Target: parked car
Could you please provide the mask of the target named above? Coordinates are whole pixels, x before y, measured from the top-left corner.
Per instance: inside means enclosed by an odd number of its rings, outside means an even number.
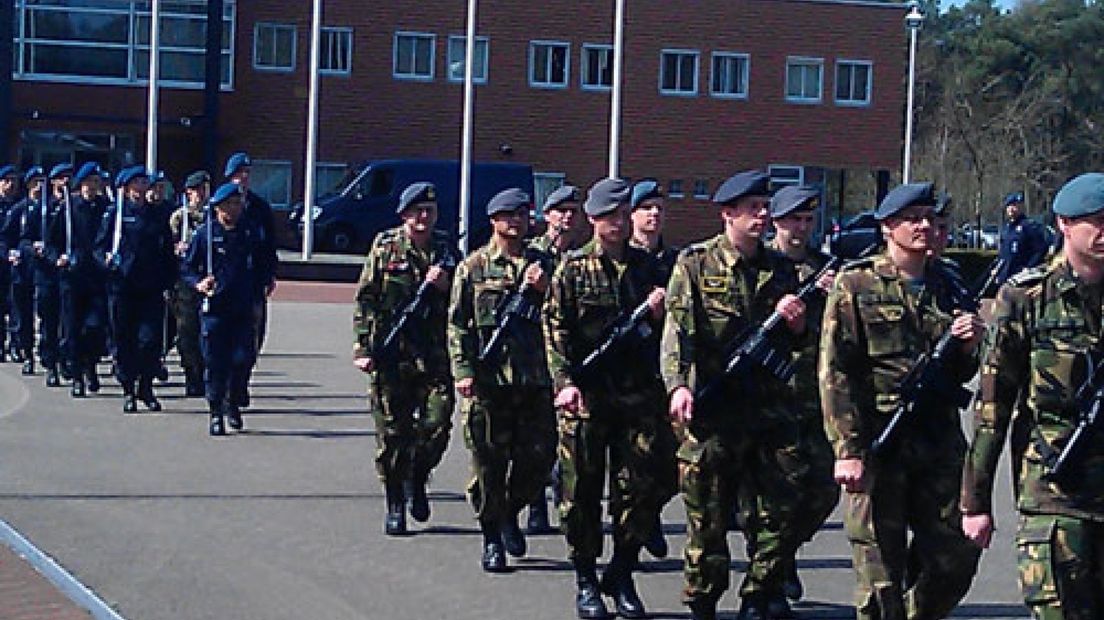
[[[460,166],[456,160],[409,160],[399,159],[368,162],[356,168],[345,184],[332,193],[319,199],[313,210],[315,247],[321,250],[342,253],[359,253],[365,251],[378,232],[400,225],[400,218],[396,211],[402,191],[413,182],[432,181],[437,189],[439,211],[437,227],[455,233],[458,226]],[[470,248],[476,248],[490,237],[490,226],[484,207],[495,194],[506,188],[517,187],[533,195],[533,175],[531,166],[511,163],[473,163],[471,177],[471,203],[467,234]],[[291,210],[289,222],[301,242],[303,234],[303,205],[299,204]]]

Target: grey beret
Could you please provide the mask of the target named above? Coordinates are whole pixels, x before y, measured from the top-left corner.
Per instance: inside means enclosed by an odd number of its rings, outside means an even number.
[[[588,192],[584,208],[587,215],[595,217],[607,214],[622,205],[630,204],[631,185],[625,180],[618,178],[605,178],[595,183]]]
[[[912,183],[900,185],[892,190],[885,196],[875,212],[875,219],[882,221],[911,206],[919,205],[935,207],[938,201],[935,193],[933,184],[928,182]]]

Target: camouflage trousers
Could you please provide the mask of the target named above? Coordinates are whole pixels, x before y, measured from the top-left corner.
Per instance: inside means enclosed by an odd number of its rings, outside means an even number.
[[[660,508],[674,495],[676,488],[676,470],[674,460],[674,437],[663,407],[662,396],[650,401],[629,406],[624,404],[587,401],[588,409],[572,414],[561,411],[559,418],[559,456],[562,476],[561,527],[564,532],[572,560],[594,560],[602,554],[602,523],[601,502],[607,475],[611,481],[609,511],[613,524],[614,549],[643,545],[651,533]]]
[[[375,372],[371,374],[369,384],[369,403],[375,423],[377,448],[375,460],[377,472],[384,485],[402,483],[415,473],[427,474],[440,462],[448,445],[452,425],[451,416],[455,402],[452,380],[444,372],[434,376],[416,369],[395,374]]]
[[[477,386],[475,396],[462,401],[464,441],[472,456],[472,479],[468,487],[468,495],[476,515],[481,522],[497,525],[505,517],[513,517],[543,491],[555,460],[556,432],[555,412],[552,405],[550,387],[494,386]]]
[[[1104,612],[1104,524],[1066,516],[1029,514],[1021,516],[1016,541],[1018,550],[1019,579],[1026,605],[1037,620],[1082,620],[1099,619]]]
[[[887,463],[866,465],[866,491],[845,494],[845,526],[853,551],[853,565],[857,575],[856,614],[857,620],[915,620],[945,618],[968,591],[977,567],[981,551],[962,534],[958,497],[965,442],[960,436],[940,444],[954,447],[940,454],[918,451],[915,445],[907,444]]]
[[[743,595],[780,592],[787,558],[792,558],[799,541],[792,528],[799,510],[803,509],[804,491],[800,486],[809,468],[798,453],[798,436],[796,424],[779,423],[757,430],[752,441],[750,434],[696,429],[686,433],[678,452],[680,485],[687,516],[688,533],[685,549],[685,585],[682,599],[687,604],[697,601],[717,602],[729,586],[731,557],[727,541],[729,517],[740,495],[758,498],[757,503],[762,506],[754,518],[755,546],[741,589]]]
[[[203,366],[203,360],[200,345],[200,321],[199,316],[201,300],[199,293],[189,286],[182,282],[178,282],[174,289],[172,304],[176,327],[176,347],[179,353],[181,365],[184,369],[194,369],[201,372]]]

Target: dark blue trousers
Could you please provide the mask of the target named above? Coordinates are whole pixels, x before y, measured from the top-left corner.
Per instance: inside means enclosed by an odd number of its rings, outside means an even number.
[[[106,346],[107,317],[105,292],[100,288],[82,283],[63,279],[60,286],[62,337],[61,348],[73,375],[89,374],[94,371],[94,364],[104,355]]]
[[[11,340],[11,348],[19,350],[25,359],[32,359],[34,338],[34,285],[19,283],[13,283],[10,287],[11,294],[10,303],[10,312],[8,324],[8,330]]]
[[[39,359],[43,366],[48,368],[56,366],[61,360],[59,345],[60,309],[60,289],[55,283],[50,285],[36,285],[34,291],[36,312],[39,320],[39,332],[38,351]]]
[[[220,316],[208,314],[201,315],[201,345],[205,368],[206,397],[211,407],[218,407],[225,403],[229,395],[239,393],[245,388],[256,359],[256,336],[254,318],[249,312],[238,316]]]
[[[111,293],[108,298],[110,321],[114,342],[114,356],[117,378],[124,388],[133,387],[135,382],[150,384],[159,369],[162,346],[163,317],[165,300],[160,290],[136,292],[132,291]]]

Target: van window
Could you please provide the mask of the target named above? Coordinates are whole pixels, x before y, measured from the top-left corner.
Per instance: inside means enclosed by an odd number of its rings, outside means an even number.
[[[391,195],[394,181],[394,170],[382,169],[377,169],[372,171],[362,179],[358,189],[359,193],[366,197],[386,197]]]

